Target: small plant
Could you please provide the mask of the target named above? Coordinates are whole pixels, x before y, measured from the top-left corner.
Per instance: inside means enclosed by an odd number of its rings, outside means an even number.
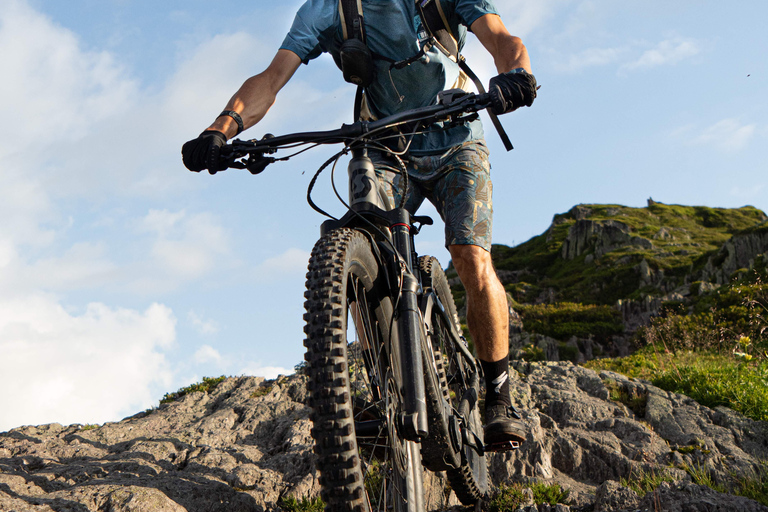
[[[632,377],[651,381],[652,384],[664,390],[687,395],[703,405],[712,408],[723,405],[733,409],[750,418],[760,421],[768,421],[768,388],[765,384],[768,380],[768,360],[761,360],[746,362],[735,359],[732,355],[709,352],[677,351],[655,351],[654,346],[647,346],[630,356],[623,358],[592,360],[583,365],[594,370],[604,369],[614,371]]]
[[[691,477],[694,483],[706,486],[719,492],[727,492],[724,486],[717,483],[708,469],[700,464],[694,465],[685,463],[681,466]]]
[[[740,495],[759,502],[768,507],[768,462],[763,462],[760,466],[757,471],[749,475],[738,477],[734,476],[736,483],[734,494]]]
[[[294,372],[298,375],[307,375],[308,365],[306,361],[301,361],[301,362],[295,365],[294,368]]]
[[[280,498],[278,505],[284,512],[323,512],[325,505],[320,497],[310,498],[306,496],[301,498],[301,500],[297,500],[297,497],[292,496]]]
[[[527,503],[527,498],[523,492],[524,488],[522,484],[517,484],[509,485],[501,484],[489,502],[489,512],[514,512],[520,505]]]
[[[518,358],[529,362],[546,361],[547,359],[544,349],[535,345],[531,344],[522,348],[521,352],[518,356]]]
[[[80,427],[80,431],[81,429],[83,431],[96,429],[100,427],[100,425],[96,424],[85,424]]]
[[[273,388],[273,385],[264,383],[265,384],[258,387],[250,396],[250,398],[257,398],[265,396],[271,392]]]
[[[648,398],[647,392],[643,393],[635,389],[629,390],[614,381],[609,381],[605,383],[609,390],[611,400],[619,402],[625,405],[639,417],[644,417],[645,415]]]
[[[545,484],[540,482],[536,482],[530,486],[534,496],[534,503],[539,504],[546,503],[550,505],[555,505],[559,503],[567,504],[570,492],[568,489],[564,489],[558,484]]]
[[[169,403],[175,401],[184,396],[196,392],[202,392],[207,393],[212,391],[222,382],[227,378],[224,375],[216,378],[207,377],[203,377],[202,382],[198,383],[182,388],[175,392],[171,393],[166,393],[160,401],[161,404]]]
[[[639,475],[631,475],[626,478],[621,478],[620,482],[622,486],[632,489],[641,497],[648,493],[654,491],[662,482],[673,482],[674,478],[665,468],[658,472],[652,469],[649,471],[641,471]]]
[[[697,451],[707,455],[711,452],[701,440],[695,440],[694,442],[688,445],[682,446],[678,446],[672,449],[682,454],[688,454],[693,453]]]
[[[561,488],[559,484],[547,484],[540,482],[535,482],[529,485],[519,483],[515,483],[510,485],[502,484],[498,487],[490,501],[489,506],[489,512],[514,512],[519,507],[528,503],[530,493],[527,497],[525,490],[527,489],[532,493],[533,497],[534,503],[554,505],[561,503],[566,504],[569,496],[569,490]]]

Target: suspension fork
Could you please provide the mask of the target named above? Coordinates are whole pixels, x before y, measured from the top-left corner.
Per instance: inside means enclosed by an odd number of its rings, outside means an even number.
[[[412,440],[420,440],[428,436],[428,422],[425,385],[423,370],[422,339],[423,334],[421,314],[418,305],[418,297],[420,290],[420,283],[413,270],[410,215],[404,208],[396,210],[395,221],[390,228],[392,232],[394,244],[400,256],[401,289],[398,304],[398,327],[400,360],[403,373],[403,385],[404,411],[401,419],[405,437]]]
[[[421,346],[422,324],[418,303],[418,295],[420,291],[420,283],[413,270],[413,250],[410,213],[405,208],[395,208],[386,212],[393,243],[397,253],[391,262],[394,267],[390,269],[392,276],[399,276],[400,297],[397,301],[396,321],[397,327],[392,337],[402,374],[402,384],[403,408],[399,422],[404,437],[409,440],[418,441],[428,436],[428,422]],[[352,157],[349,166],[349,200],[352,209],[368,208],[372,205],[385,211],[387,203],[379,194],[378,180],[372,163],[364,147],[353,148]]]

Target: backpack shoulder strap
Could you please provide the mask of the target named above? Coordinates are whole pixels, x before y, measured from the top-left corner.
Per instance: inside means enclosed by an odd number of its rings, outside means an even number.
[[[415,0],[416,6],[426,30],[436,43],[439,50],[454,61],[458,63],[462,73],[473,81],[479,93],[486,93],[481,81],[468,65],[463,56],[459,54],[458,42],[452,31],[444,8],[440,0]],[[513,147],[503,127],[495,114],[489,110],[488,114],[499,135],[506,150],[510,151]]]
[[[358,39],[365,43],[365,36],[363,20],[362,0],[339,0],[339,10],[341,25],[343,36],[343,40],[354,39]]]
[[[417,10],[421,17],[423,26],[427,31],[435,40],[439,49],[447,56],[457,63],[459,59],[459,49],[457,40],[451,29],[445,10],[440,0],[415,0]]]

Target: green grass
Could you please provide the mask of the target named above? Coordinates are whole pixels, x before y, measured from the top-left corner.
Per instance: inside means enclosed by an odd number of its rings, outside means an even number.
[[[763,462],[759,468],[752,474],[745,476],[738,476],[734,475],[735,485],[735,489],[734,493],[754,500],[768,506],[768,462]]]
[[[546,484],[539,481],[529,485],[520,483],[515,483],[510,485],[502,484],[494,490],[493,495],[489,503],[489,512],[513,512],[520,506],[525,504],[527,500],[524,491],[527,487],[532,491],[534,503],[539,504],[545,503],[551,505],[555,505],[558,503],[568,504],[569,490],[561,488],[559,484]]]
[[[325,506],[321,498],[319,497],[310,498],[305,496],[299,500],[293,496],[280,498],[278,505],[284,512],[323,512]]]
[[[694,483],[698,485],[703,485],[722,493],[728,492],[725,486],[715,481],[711,472],[703,465],[699,463],[693,464],[684,463],[682,467],[691,477]]]
[[[171,393],[166,393],[160,401],[161,404],[170,403],[188,394],[196,392],[202,392],[207,393],[213,390],[222,382],[227,378],[224,376],[214,378],[210,377],[203,377],[202,382],[196,383],[186,387],[182,388],[175,392]]]
[[[665,469],[661,468],[657,471],[655,470],[643,471],[636,475],[630,475],[629,477],[620,479],[620,484],[635,491],[641,497],[657,488],[662,482],[672,482],[676,479]]]
[[[602,305],[586,305],[568,302],[553,304],[518,305],[514,309],[521,315],[526,332],[542,334],[563,341],[573,336],[585,338],[591,335],[600,340],[604,340],[615,334],[619,334],[624,331],[620,312],[614,308]]]
[[[265,396],[269,394],[273,390],[273,385],[265,383],[260,386],[250,396],[250,398],[257,398]]]
[[[640,393],[634,390],[629,391],[614,381],[606,381],[606,386],[609,390],[611,400],[622,403],[630,409],[639,417],[644,418],[648,399],[647,393]]]
[[[723,405],[735,410],[754,420],[768,421],[768,360],[746,362],[733,356],[709,352],[680,351],[674,352],[655,351],[654,347],[645,347],[633,355],[623,358],[594,360],[587,362],[584,366],[597,370],[604,369],[617,372],[632,377],[648,380],[654,385],[664,390],[687,395],[703,405],[710,407]]]

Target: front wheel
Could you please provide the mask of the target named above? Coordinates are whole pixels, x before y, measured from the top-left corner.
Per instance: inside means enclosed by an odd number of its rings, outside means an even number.
[[[312,432],[320,475],[321,495],[328,511],[371,512],[375,511],[424,512],[420,452],[417,444],[401,438],[397,422],[401,408],[401,376],[395,347],[391,346],[390,328],[394,329],[392,301],[379,281],[379,267],[368,240],[361,232],[343,228],[330,233],[318,241],[313,250],[307,275],[305,343],[313,426]]]

